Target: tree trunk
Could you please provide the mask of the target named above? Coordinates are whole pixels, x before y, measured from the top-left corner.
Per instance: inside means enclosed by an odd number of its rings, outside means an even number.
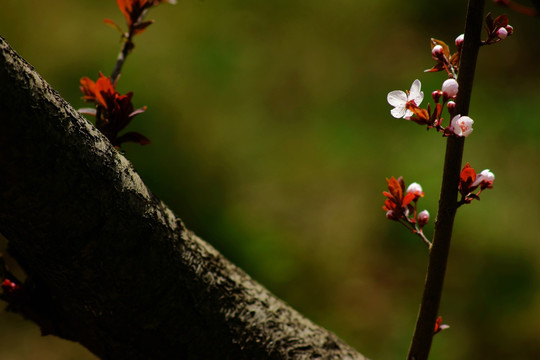
[[[98,131],[64,100],[0,37],[0,231],[9,241],[9,251],[28,275],[21,289],[7,297],[10,309],[37,323],[44,333],[79,342],[102,359],[366,359],[333,334],[304,318],[227,260],[208,244],[186,229],[170,210],[148,190],[132,166]]]

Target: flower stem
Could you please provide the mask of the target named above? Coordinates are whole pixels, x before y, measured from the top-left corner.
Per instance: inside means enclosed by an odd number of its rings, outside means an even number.
[[[124,64],[127,57],[134,48],[133,38],[135,35],[135,28],[130,24],[128,32],[124,36],[125,39],[116,61],[115,66],[111,75],[111,81],[114,85],[121,73]],[[148,10],[144,10],[139,17],[135,23],[142,22]]]
[[[128,33],[124,42],[121,50],[118,55],[113,71],[111,75],[111,82],[114,84],[118,78],[121,73],[122,68],[125,61],[128,55],[134,46],[132,39],[132,34]]]
[[[459,180],[464,144],[464,137],[449,136],[447,142],[442,184],[433,242],[431,247],[424,291],[414,333],[407,358],[409,360],[427,360],[432,342],[436,320],[438,313],[446,269],[454,220],[458,205],[457,198]],[[463,50],[459,69],[459,91],[456,101],[456,114],[467,115],[469,108],[477,57],[481,42],[481,35],[483,20],[484,0],[470,0],[468,5]]]

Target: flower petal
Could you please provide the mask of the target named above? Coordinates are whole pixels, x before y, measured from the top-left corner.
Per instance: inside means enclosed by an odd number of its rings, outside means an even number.
[[[424,96],[424,94],[421,90],[421,83],[417,78],[412,84],[410,90],[409,97],[408,95],[408,100],[414,100],[415,104],[419,106],[423,100]]]
[[[391,110],[391,115],[396,118],[403,118],[408,110],[406,110],[404,106],[400,107],[395,107],[395,108]],[[412,111],[411,114],[412,116]]]
[[[404,107],[407,101],[407,96],[405,92],[400,90],[394,90],[396,91],[391,91],[387,96],[387,100],[389,104],[395,107],[402,106]]]

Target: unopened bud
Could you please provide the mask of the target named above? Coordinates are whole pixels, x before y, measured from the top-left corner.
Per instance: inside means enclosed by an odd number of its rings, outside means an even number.
[[[424,193],[422,188],[421,185],[415,182],[412,182],[407,189],[407,193],[413,193],[415,196],[415,200],[417,200],[419,198],[424,196]]]
[[[457,46],[459,50],[462,46],[464,41],[464,34],[462,34],[460,35],[455,39],[455,42],[456,48]]]
[[[501,39],[501,40],[506,38],[508,34],[508,32],[504,27],[500,27],[497,31],[497,33],[496,34],[499,39]]]
[[[396,216],[394,211],[392,210],[388,210],[386,214],[386,218],[390,220],[398,220],[398,218]]]
[[[513,27],[511,25],[507,25],[505,28],[508,34],[508,36],[512,35],[513,33]]]
[[[438,90],[432,92],[432,98],[434,99],[435,103],[438,103],[441,95],[442,95],[442,91]]]
[[[440,45],[435,45],[432,49],[432,57],[434,60],[438,60],[444,56],[444,50],[442,46]]]
[[[448,111],[451,113],[449,114],[453,114],[455,110],[456,104],[454,101],[448,101],[447,106],[446,104]]]
[[[448,98],[453,98],[457,95],[459,86],[458,82],[454,79],[448,79],[442,83],[442,91],[444,96]]]
[[[418,226],[421,228],[427,224],[429,220],[429,213],[427,210],[423,210],[418,214],[417,219]]]

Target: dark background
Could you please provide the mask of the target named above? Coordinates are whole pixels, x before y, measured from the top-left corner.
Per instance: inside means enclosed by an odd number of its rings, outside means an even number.
[[[176,6],[162,4],[148,15],[157,22],[136,39],[136,49],[128,59],[118,85],[121,94],[133,90],[135,107],[148,106],[147,112],[135,118],[129,130],[142,132],[152,140],[151,146],[126,145],[124,150],[148,186],[176,212],[192,229],[272,291],[320,325],[329,328],[371,359],[404,359],[417,315],[427,263],[427,250],[420,240],[393,222],[386,221],[382,208],[387,177],[403,175],[406,182],[421,182],[426,195],[419,204],[435,217],[445,144],[439,134],[392,116],[385,97],[390,90],[407,89],[416,77],[422,81],[426,105],[432,91],[439,88],[446,74],[422,72],[434,64],[429,51],[430,36],[451,43],[464,29],[466,1],[254,0],[180,0]],[[540,72],[540,20],[509,12],[516,33],[502,43],[481,49],[470,113],[475,122],[473,134],[467,139],[464,159],[479,171],[489,167],[496,175],[495,188],[482,194],[482,200],[459,209],[441,312],[450,329],[435,337],[432,359],[540,359],[540,265],[539,206]],[[74,1],[2,0],[0,14],[0,34],[76,108],[84,107],[77,84],[82,75],[96,78],[99,70],[110,75],[120,46],[119,33],[101,22],[108,17],[125,26],[115,1],[78,0]],[[0,312],[0,359],[94,359],[83,347],[50,337],[40,338],[38,328],[14,315]],[[498,15],[507,11],[488,1],[486,10]],[[431,236],[432,222],[425,231]]]

